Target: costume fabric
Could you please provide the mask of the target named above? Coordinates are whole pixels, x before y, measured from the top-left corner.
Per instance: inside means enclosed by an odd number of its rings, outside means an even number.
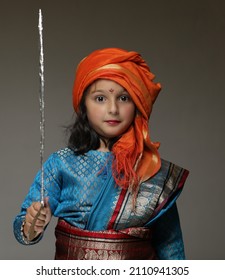
[[[56,250],[55,259],[64,260],[62,259],[97,260],[101,259],[108,260],[152,259],[156,259],[156,254],[151,241],[151,230],[142,228],[130,228],[123,231],[110,230],[98,231],[94,231],[82,230],[74,227],[67,223],[63,220],[59,220],[55,231],[56,237]]]
[[[73,103],[75,111],[79,113],[79,105],[83,95],[88,86],[98,79],[107,79],[115,81],[127,90],[136,106],[138,110],[133,124],[130,128],[114,145],[112,151],[115,158],[113,162],[113,175],[117,184],[123,188],[127,188],[132,185],[134,191],[139,186],[139,182],[144,181],[154,175],[159,169],[161,164],[159,155],[157,149],[160,144],[151,142],[149,133],[148,122],[153,105],[161,88],[160,84],[153,82],[154,77],[146,63],[141,56],[137,52],[124,50],[116,48],[107,48],[95,51],[81,61],[77,68],[73,91]]]
[[[127,189],[123,189],[117,186],[112,175],[112,168],[113,154],[109,152],[103,152],[92,150],[83,155],[77,156],[70,148],[65,148],[51,155],[44,165],[45,181],[45,193],[48,197],[52,213],[55,217],[59,217],[59,222],[56,228],[57,243],[56,258],[107,259],[137,259],[141,257],[137,247],[144,248],[148,244],[148,254],[145,258],[174,259],[184,259],[184,250],[181,230],[176,205],[176,200],[182,189],[189,172],[167,161],[163,160],[159,171],[150,179],[142,183],[136,198],[136,205],[134,210],[132,193]],[[33,201],[40,201],[40,171],[36,177],[22,205],[20,214],[15,218],[14,225],[15,238],[21,243],[26,245],[21,234],[21,226],[26,214],[26,210]],[[99,247],[98,239],[105,238],[106,248]],[[61,245],[68,241],[73,246],[63,251]],[[82,250],[78,250],[81,238],[86,244]],[[29,243],[34,245],[41,239],[42,235]]]

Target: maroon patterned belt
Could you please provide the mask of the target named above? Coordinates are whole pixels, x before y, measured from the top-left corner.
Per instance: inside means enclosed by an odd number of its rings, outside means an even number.
[[[156,259],[156,255],[151,243],[151,232],[149,229],[137,228],[131,228],[121,231],[110,230],[98,231],[98,232],[79,229],[71,225],[63,220],[59,220],[55,230],[56,240],[56,248],[55,259],[58,260],[66,259],[87,260],[115,260]]]

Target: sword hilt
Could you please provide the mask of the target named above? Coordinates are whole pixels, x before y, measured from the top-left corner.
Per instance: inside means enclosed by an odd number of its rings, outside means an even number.
[[[36,232],[34,229],[35,225],[37,220],[40,215],[41,211],[44,207],[42,204],[41,206],[34,218],[28,232],[28,236],[27,237],[29,241],[33,240],[35,238]]]

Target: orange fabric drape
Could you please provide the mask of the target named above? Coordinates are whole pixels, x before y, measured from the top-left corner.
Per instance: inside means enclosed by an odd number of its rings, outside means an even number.
[[[158,153],[159,144],[151,142],[149,133],[148,122],[152,109],[152,107],[161,89],[161,84],[153,82],[154,76],[150,71],[148,66],[141,56],[137,52],[124,50],[116,48],[108,48],[95,51],[81,61],[77,68],[73,90],[73,105],[76,112],[79,110],[79,104],[85,89],[96,80],[101,78],[113,80],[125,88],[130,95],[138,110],[133,124],[129,129],[114,145],[112,151],[115,157],[113,165],[113,175],[117,184],[124,188],[131,186],[134,188],[141,182],[153,176],[159,169],[161,165],[160,157]]]

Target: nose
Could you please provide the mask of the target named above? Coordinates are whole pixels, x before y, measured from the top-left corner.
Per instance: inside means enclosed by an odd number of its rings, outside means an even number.
[[[110,114],[115,115],[117,115],[119,112],[118,104],[117,104],[116,100],[111,100],[109,104],[109,108],[108,109]]]

